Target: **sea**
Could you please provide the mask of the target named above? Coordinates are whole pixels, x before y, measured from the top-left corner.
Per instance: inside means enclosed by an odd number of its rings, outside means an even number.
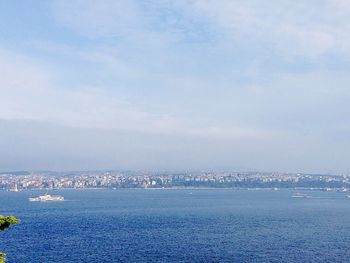
[[[291,198],[296,190],[286,189],[276,191],[259,189],[251,190],[219,189],[180,190],[160,189],[126,189],[122,190],[103,189],[75,190],[52,190],[50,194],[64,195],[66,201],[49,203],[29,202],[27,198],[45,194],[41,190],[16,192],[0,191],[0,214],[6,215],[13,214],[21,220],[20,224],[0,233],[0,251],[7,252],[7,263],[50,262],[183,262],[350,262],[350,199],[343,193],[315,191],[298,191],[309,196],[309,198]]]

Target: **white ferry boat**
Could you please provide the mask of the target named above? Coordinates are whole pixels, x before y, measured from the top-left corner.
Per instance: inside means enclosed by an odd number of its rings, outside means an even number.
[[[64,197],[59,195],[49,195],[47,192],[46,194],[41,196],[29,198],[29,201],[34,202],[51,202],[60,201],[64,201]]]

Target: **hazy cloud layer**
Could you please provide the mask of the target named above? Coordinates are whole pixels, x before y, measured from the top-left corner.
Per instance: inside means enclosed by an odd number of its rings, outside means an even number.
[[[0,3],[0,12],[4,22],[0,26],[2,37],[0,41],[0,136],[0,170],[13,169],[88,169],[92,168],[165,169],[219,168],[330,172],[348,172],[350,167],[347,160],[350,156],[349,86],[350,6],[346,1],[229,1],[194,0],[190,1],[108,1],[73,1],[59,0],[50,2]]]

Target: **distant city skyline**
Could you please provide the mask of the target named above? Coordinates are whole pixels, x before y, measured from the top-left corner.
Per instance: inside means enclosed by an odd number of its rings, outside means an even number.
[[[264,2],[255,0],[249,1],[171,0],[167,1],[105,0],[100,1],[86,0],[21,1],[16,0],[0,2],[0,72],[0,171],[15,170],[143,170],[170,170],[213,169],[350,174],[350,87],[350,36],[350,3],[342,0],[307,1],[302,2],[289,0]]]
[[[246,172],[165,172],[161,173],[145,172],[130,172],[113,171],[105,172],[101,171],[89,172],[23,172],[0,174],[0,190],[3,189],[14,192],[31,189],[47,189],[112,188],[116,189],[129,188],[145,188],[143,189],[156,188],[161,189],[208,188],[247,189],[263,189],[278,190],[278,188],[302,188],[305,190],[312,190],[333,191],[343,193],[350,191],[350,175],[320,175],[289,173]]]

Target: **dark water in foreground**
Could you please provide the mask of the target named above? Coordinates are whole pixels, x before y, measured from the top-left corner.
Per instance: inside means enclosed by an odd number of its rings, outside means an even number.
[[[291,198],[292,190],[271,191],[265,190],[256,191],[240,190],[64,190],[51,193],[64,195],[67,201],[54,203],[32,203],[26,198],[44,193],[37,191],[28,191],[16,193],[0,191],[0,214],[13,214],[21,219],[22,223],[5,232],[0,233],[0,251],[5,251],[8,255],[8,262],[164,262],[350,262],[350,198],[346,198],[344,194],[325,192],[307,192],[315,198]]]

